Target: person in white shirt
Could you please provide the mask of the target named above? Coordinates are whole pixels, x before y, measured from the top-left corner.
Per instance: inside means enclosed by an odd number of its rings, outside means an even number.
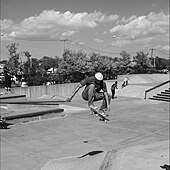
[[[129,78],[127,77],[126,76],[123,82],[122,87],[123,88],[128,85]]]

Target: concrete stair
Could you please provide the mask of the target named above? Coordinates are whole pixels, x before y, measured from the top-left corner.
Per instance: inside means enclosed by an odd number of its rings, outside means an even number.
[[[158,95],[153,95],[155,96],[148,98],[152,100],[157,100],[161,101],[170,102],[170,88],[166,90],[161,92],[161,93],[156,94]]]
[[[54,100],[42,98],[29,100],[26,97],[26,95],[19,95],[12,93],[5,93],[0,96],[0,114],[2,118],[10,123],[15,124],[15,123],[32,121],[36,120],[45,119],[56,117],[63,117],[65,114],[63,109],[59,107],[59,102],[62,100]]]

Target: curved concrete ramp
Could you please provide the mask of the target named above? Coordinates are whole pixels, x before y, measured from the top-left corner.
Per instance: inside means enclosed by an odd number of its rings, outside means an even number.
[[[115,159],[112,159],[112,164],[111,169],[120,170],[125,170],[123,169],[130,170],[159,170],[163,169],[159,166],[164,166],[165,164],[169,165],[170,164],[169,157],[169,139],[168,141],[164,141],[146,145],[141,145],[128,148],[121,150],[118,152]]]
[[[81,156],[64,158],[63,159],[51,160],[44,166],[40,169],[43,170],[99,170],[106,155],[106,152],[101,152],[99,153],[94,155],[86,154]]]
[[[144,96],[145,91],[159,84],[169,80],[169,74],[136,74],[131,74],[129,75],[125,75],[119,76],[117,82],[118,80],[118,89],[116,89],[116,96],[124,96],[129,97],[142,98],[146,97]],[[129,77],[129,85],[122,89],[121,87],[123,82],[123,79],[127,76]],[[112,89],[111,88],[111,85],[114,83],[109,81],[107,82],[108,90]],[[168,87],[162,86],[162,88],[159,88],[158,91],[161,91],[163,87],[163,90],[167,89]],[[168,86],[168,84],[166,85]],[[110,90],[109,92],[111,92]],[[157,93],[156,91],[155,93]]]
[[[130,84],[134,84],[147,83],[161,83],[169,80],[169,74],[138,74],[136,75],[130,75],[128,76],[130,80],[129,79]]]
[[[45,94],[37,98],[42,99],[51,99],[55,96],[53,95],[49,95]]]
[[[66,101],[66,98],[61,96],[60,96],[55,95],[51,98],[59,101]]]

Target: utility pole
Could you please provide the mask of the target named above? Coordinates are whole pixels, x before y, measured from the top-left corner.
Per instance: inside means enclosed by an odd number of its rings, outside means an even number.
[[[155,63],[155,57],[154,59],[153,55],[153,51],[157,49],[152,48],[150,49],[151,51],[151,59],[153,57],[153,61],[154,68],[156,66]]]
[[[66,39],[64,39],[59,41],[63,41],[64,45],[63,46],[63,54],[65,50],[65,42],[70,40]]]

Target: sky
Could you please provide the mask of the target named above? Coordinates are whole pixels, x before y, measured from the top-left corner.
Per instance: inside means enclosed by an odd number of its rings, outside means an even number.
[[[96,53],[113,57],[119,57],[122,50],[125,51],[133,56],[138,52],[142,51],[150,56],[151,56],[151,49],[153,49],[153,57],[158,56],[164,58],[169,58],[169,0],[47,0],[1,0],[1,16],[0,20],[1,28],[1,60],[9,59],[9,55],[6,46],[12,43],[18,43],[18,52],[29,51],[33,58],[39,59],[45,56],[53,57],[58,56],[62,56],[64,49],[69,49],[76,52],[80,50],[86,53],[96,52]],[[20,59],[24,60],[25,58],[22,54]]]

